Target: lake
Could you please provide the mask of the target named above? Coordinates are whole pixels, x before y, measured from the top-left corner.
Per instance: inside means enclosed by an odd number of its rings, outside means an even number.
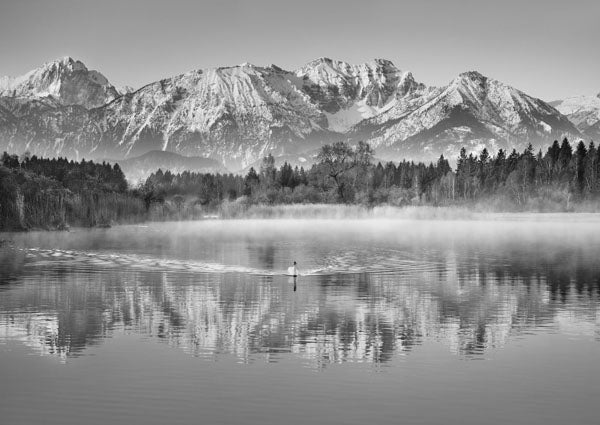
[[[600,380],[600,215],[486,215],[470,220],[247,220],[158,223],[56,232],[0,233],[0,417],[3,424],[342,424],[597,424]],[[301,274],[297,279],[283,273],[296,260]]]

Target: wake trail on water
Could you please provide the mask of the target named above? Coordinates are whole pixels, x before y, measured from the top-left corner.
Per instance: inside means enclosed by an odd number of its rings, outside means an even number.
[[[23,248],[26,258],[26,267],[67,267],[80,270],[91,271],[101,269],[110,269],[121,268],[148,271],[166,271],[190,273],[235,273],[262,276],[271,276],[286,275],[286,271],[252,267],[248,266],[191,260],[173,259],[135,254],[121,253],[117,254],[111,253],[57,249]],[[382,274],[414,271],[423,272],[439,269],[439,264],[395,256],[391,256],[389,252],[367,255],[363,252],[351,251],[340,254],[327,256],[321,259],[322,263],[310,268],[300,269],[300,276],[322,276],[343,274],[377,273]]]
[[[201,262],[193,260],[181,260],[131,254],[114,254],[56,249],[30,248],[26,250],[27,264],[32,267],[67,265],[71,267],[86,269],[111,268],[127,268],[154,271],[176,271],[198,273],[240,273],[258,275],[273,275],[278,274],[272,271],[244,266],[215,263]]]

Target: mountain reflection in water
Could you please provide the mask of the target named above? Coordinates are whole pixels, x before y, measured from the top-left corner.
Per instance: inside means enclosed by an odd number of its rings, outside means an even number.
[[[201,358],[215,359],[224,354],[235,355],[242,363],[263,360],[274,362],[287,354],[303,358],[313,367],[322,367],[333,362],[369,362],[380,364],[411,352],[412,348],[427,341],[439,341],[460,357],[477,359],[523,335],[546,332],[576,333],[600,341],[600,272],[597,262],[598,240],[583,244],[542,239],[543,247],[506,240],[491,245],[486,241],[460,238],[436,245],[432,241],[399,243],[372,238],[362,245],[343,242],[323,247],[323,241],[304,241],[299,248],[288,241],[243,238],[233,243],[230,238],[210,239],[212,255],[195,255],[211,261],[202,263],[189,256],[190,246],[178,246],[176,258],[144,252],[112,246],[74,246],[63,242],[70,237],[61,235],[60,248],[32,236],[21,236],[13,243],[0,246],[0,340],[20,340],[37,353],[68,357],[85,355],[86,348],[120,332],[133,332],[165,342]],[[280,252],[290,250],[313,274],[294,279],[273,272],[293,254]],[[201,268],[210,263],[213,270]],[[223,270],[213,269],[221,263]]]

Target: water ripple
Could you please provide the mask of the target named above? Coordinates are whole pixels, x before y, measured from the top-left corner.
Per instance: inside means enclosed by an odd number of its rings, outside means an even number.
[[[149,271],[166,271],[200,273],[235,273],[265,276],[286,275],[284,270],[251,267],[237,264],[227,264],[215,262],[205,262],[194,260],[187,260],[122,253],[111,253],[58,249],[22,248],[26,258],[25,267],[43,267],[64,266],[75,269],[90,270],[95,270],[99,268],[128,268]],[[431,272],[440,269],[441,264],[434,261],[430,262],[408,258],[406,254],[402,255],[395,251],[368,253],[357,250],[351,250],[338,255],[334,254],[326,256],[320,260],[321,264],[302,270],[300,276],[323,276],[339,274],[349,274],[372,273],[385,274],[406,272]]]

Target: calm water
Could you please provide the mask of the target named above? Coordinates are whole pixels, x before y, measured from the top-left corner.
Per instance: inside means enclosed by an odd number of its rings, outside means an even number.
[[[600,216],[574,216],[496,216],[486,220],[464,221],[341,220],[209,221],[194,223],[166,223],[56,233],[0,234],[0,423],[5,424],[184,424],[528,424],[597,424],[600,392]],[[296,259],[302,275],[295,280],[282,273]]]

